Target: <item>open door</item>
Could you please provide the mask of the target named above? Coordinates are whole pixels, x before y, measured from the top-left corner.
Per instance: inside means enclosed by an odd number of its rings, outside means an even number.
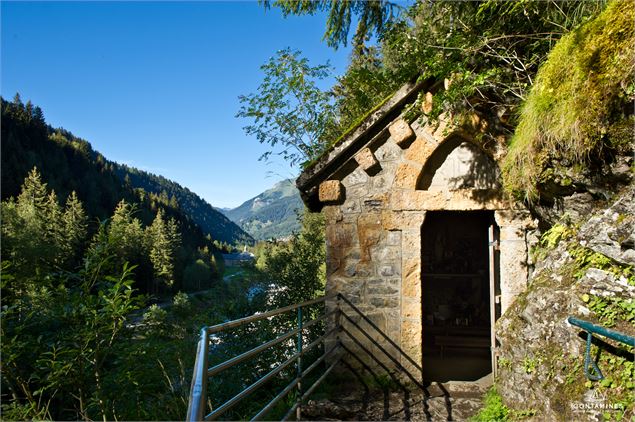
[[[492,317],[497,311],[492,308],[494,301],[492,294],[496,285],[495,277],[496,269],[495,265],[496,253],[492,254],[495,263],[491,266],[488,231],[494,224],[493,211],[432,211],[427,213],[422,229],[422,336],[423,378],[427,381],[476,381],[492,372],[492,345],[494,341]],[[496,227],[492,233],[496,236]]]
[[[500,314],[500,284],[498,275],[499,247],[499,231],[495,223],[491,221],[488,231],[489,274],[490,307],[491,339],[490,337],[491,359],[491,364],[493,375],[497,376],[497,349],[495,324]]]

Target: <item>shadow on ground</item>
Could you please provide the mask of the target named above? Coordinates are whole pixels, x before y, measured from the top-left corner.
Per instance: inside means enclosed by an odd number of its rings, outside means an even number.
[[[451,381],[447,382],[428,382],[423,384],[423,388],[403,382],[394,374],[389,374],[388,378],[367,366],[356,368],[344,363],[339,377],[347,381],[340,382],[337,389],[328,399],[310,400],[307,406],[303,406],[302,420],[332,420],[387,421],[394,420],[417,421],[464,421],[475,415],[481,407],[483,395],[491,383],[491,375],[476,382]]]

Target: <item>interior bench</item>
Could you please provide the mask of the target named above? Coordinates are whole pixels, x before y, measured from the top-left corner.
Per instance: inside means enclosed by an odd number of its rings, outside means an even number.
[[[491,346],[491,342],[490,338],[486,337],[462,336],[438,335],[435,338],[435,345],[440,347],[441,351],[441,357],[443,357],[444,347],[460,348],[468,348],[489,349]]]

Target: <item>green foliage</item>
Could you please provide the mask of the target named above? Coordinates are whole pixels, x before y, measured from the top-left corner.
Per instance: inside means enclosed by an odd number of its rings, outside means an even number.
[[[153,204],[153,209],[160,206],[167,210],[177,210],[188,217],[188,220],[178,218],[178,215],[172,215],[179,220],[180,226],[184,229],[193,230],[197,225],[200,230],[219,244],[217,249],[222,249],[221,243],[234,244],[253,243],[253,239],[236,225],[229,221],[225,216],[196,194],[183,186],[162,176],[153,174],[123,164],[113,163],[114,172],[125,185],[137,192],[138,196],[147,198]]]
[[[289,242],[279,242],[271,245],[263,250],[257,258],[257,267],[275,284],[277,292],[272,301],[272,306],[275,308],[312,299],[324,292],[325,272],[325,253],[324,220],[322,215],[305,212],[302,223],[302,229],[300,233],[293,236]]]
[[[77,274],[60,275],[52,274],[19,283],[12,275],[10,266],[3,262],[3,300],[2,321],[3,387],[8,389],[14,397],[22,399],[5,409],[3,416],[8,419],[15,417],[58,419],[103,417],[112,420],[111,409],[104,407],[108,393],[104,383],[104,376],[121,350],[126,331],[125,320],[128,314],[139,307],[141,299],[133,295],[132,268],[124,266],[119,274],[110,275],[102,272],[103,262],[86,261],[86,266]]]
[[[548,230],[542,234],[539,243],[532,251],[534,260],[539,260],[544,258],[550,250],[552,250],[562,241],[566,241],[572,238],[576,232],[576,228],[563,223],[559,223],[554,225]]]
[[[585,294],[582,298],[592,312],[593,311],[606,327],[613,327],[619,319],[628,323],[635,323],[635,299],[623,299],[607,297],[603,297],[595,295],[589,295]]]
[[[183,277],[184,279],[184,287],[190,291],[197,291],[209,286],[212,280],[212,272],[208,264],[205,263],[202,259],[198,259],[185,268]]]
[[[561,224],[557,224],[553,226],[541,236],[540,243],[544,248],[551,249],[555,248],[559,244],[561,240],[566,240],[572,237],[574,233],[571,227]]]
[[[485,395],[483,407],[479,411],[470,421],[479,422],[507,421],[510,411],[503,403],[501,397],[495,388],[491,387]]]
[[[519,102],[525,98],[540,64],[559,37],[601,9],[603,2],[567,2],[545,1],[500,2],[494,1],[472,2],[440,1],[432,2],[417,1],[405,11],[385,20],[379,31],[379,48],[360,45],[354,50],[346,74],[339,79],[333,90],[336,112],[327,127],[321,143],[329,146],[335,144],[343,133],[358,126],[357,122],[367,117],[367,113],[404,83],[419,78],[449,79],[451,83],[447,89],[436,93],[430,118],[434,119],[443,111],[458,113],[475,109],[496,113],[507,117],[513,115]],[[289,13],[298,13],[330,7],[322,2],[283,2]],[[333,9],[346,9],[357,2],[335,2]],[[383,2],[367,2],[367,6],[381,8]]]
[[[320,142],[333,112],[333,108],[329,93],[319,89],[316,83],[329,75],[331,68],[330,64],[311,66],[307,58],[302,58],[300,52],[287,49],[277,52],[276,56],[260,67],[265,76],[256,93],[247,95],[241,95],[239,99],[242,105],[236,117],[250,119],[252,123],[244,127],[246,134],[257,138],[259,142],[269,144],[272,150],[265,153],[260,159],[265,159],[275,151],[292,165],[311,159],[322,152],[323,146]]]
[[[159,209],[151,226],[146,227],[146,237],[148,245],[150,260],[153,266],[156,292],[160,286],[171,287],[174,283],[174,267],[175,255],[180,239],[175,221],[173,220],[164,221],[163,214]]]
[[[206,247],[216,253],[216,246],[234,242],[251,243],[254,239],[192,192],[169,180],[109,161],[91,147],[89,143],[62,129],[54,129],[46,124],[39,108],[33,107],[28,111],[25,104],[6,101],[2,98],[1,151],[2,165],[0,165],[3,202],[18,197],[22,191],[23,182],[33,168],[37,167],[41,183],[45,182],[48,190],[54,189],[60,203],[67,203],[75,215],[63,215],[63,209],[51,211],[61,223],[55,228],[51,228],[51,234],[62,234],[67,244],[60,249],[63,253],[54,260],[45,258],[59,266],[72,269],[79,263],[85,243],[73,245],[84,231],[81,214],[86,215],[86,230],[89,238],[97,229],[96,221],[109,218],[122,200],[131,207],[131,213],[144,226],[150,225],[155,217],[157,210],[161,208],[166,219],[172,218],[177,222],[182,241],[175,260],[176,285],[180,283],[183,268],[194,260],[198,249]],[[138,266],[136,273],[137,282],[150,286],[151,270],[140,262],[135,262]],[[77,224],[76,230],[63,224]],[[68,228],[74,236],[66,236]],[[76,207],[80,201],[83,212]],[[25,248],[27,243],[19,242]],[[25,241],[27,232],[23,230]]]
[[[540,360],[533,357],[525,357],[522,362],[522,366],[525,373],[530,374],[536,371],[536,366],[540,364]]]
[[[3,392],[2,413],[4,420],[50,419],[55,420],[99,419],[110,420],[177,420],[185,416],[198,331],[203,324],[211,324],[252,314],[263,306],[261,301],[252,306],[244,295],[251,282],[237,278],[230,292],[223,283],[213,286],[213,290],[194,297],[181,293],[174,297],[173,302],[141,309],[144,298],[134,292],[133,267],[126,264],[119,268],[113,267],[116,236],[109,236],[108,223],[104,221],[100,226],[89,248],[84,251],[81,268],[76,271],[41,271],[26,276],[17,276],[14,265],[3,252],[1,277],[3,300],[1,333],[2,337],[1,350],[3,358],[1,383]],[[235,346],[245,345],[238,339]]]
[[[530,94],[522,108],[520,120],[503,166],[504,178],[507,190],[516,196],[531,200],[538,199],[541,183],[546,183],[549,176],[542,173],[559,161],[568,167],[578,166],[582,169],[609,162],[616,151],[630,150],[632,146],[632,120],[628,116],[635,98],[633,92],[635,85],[635,52],[632,47],[635,15],[631,2],[615,0],[610,2],[598,17],[576,29],[561,39],[549,54],[548,59],[539,71]],[[622,126],[630,128],[625,132],[616,129]]]
[[[349,31],[352,17],[356,17],[358,23],[354,39],[354,45],[360,49],[372,34],[381,34],[388,23],[394,19],[395,13],[399,8],[396,3],[384,0],[373,1],[357,0],[342,2],[336,2],[324,0],[274,0],[273,5],[281,9],[285,17],[291,14],[295,15],[314,14],[318,11],[327,11],[328,15],[324,39],[330,47],[336,48],[340,45],[347,45]],[[267,0],[260,0],[267,8],[272,3]]]
[[[610,272],[617,277],[625,277],[630,285],[635,285],[635,275],[633,272],[633,267],[617,263],[610,258],[602,254],[578,245],[574,245],[568,248],[568,251],[574,259],[575,267],[574,277],[578,278],[583,276],[589,268],[595,268]]]

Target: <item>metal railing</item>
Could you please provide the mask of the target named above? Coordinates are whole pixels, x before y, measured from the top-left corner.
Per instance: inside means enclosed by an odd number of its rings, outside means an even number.
[[[590,381],[598,381],[604,379],[604,377],[601,371],[591,356],[591,346],[593,339],[593,334],[597,334],[622,343],[635,347],[635,338],[619,332],[594,324],[590,322],[573,317],[568,317],[567,321],[571,324],[585,330],[587,334],[584,369],[585,375]]]
[[[298,397],[282,420],[287,420],[295,411],[297,420],[301,417],[301,405],[333,369],[339,360],[338,352],[341,348],[338,341],[304,370],[302,358],[309,351],[323,343],[325,339],[336,331],[337,327],[325,333],[307,345],[303,344],[305,330],[335,315],[338,311],[327,312],[311,321],[304,322],[303,309],[326,301],[329,298],[324,296],[316,299],[212,326],[202,328],[198,345],[196,361],[193,373],[187,417],[187,421],[215,420],[270,381],[284,370],[295,363],[297,376],[254,416],[251,420],[260,420],[282,400],[295,389]],[[296,336],[296,349],[295,353],[233,397],[207,413],[207,387],[209,378],[250,359],[275,346],[289,341]],[[210,341],[213,335],[232,328],[236,328],[254,322],[274,317],[292,311],[297,311],[297,327],[275,338],[212,367],[209,367]],[[332,355],[333,359],[329,366],[322,374],[307,390],[303,392],[303,381],[307,379],[307,375]]]
[[[324,296],[313,300],[209,327],[203,327],[201,331],[192,383],[187,417],[187,421],[215,420],[260,388],[286,368],[295,363],[297,376],[259,411],[251,420],[260,420],[295,389],[297,393],[296,399],[281,420],[287,420],[295,413],[296,419],[301,419],[301,405],[326,378],[340,361],[342,357],[340,351],[344,351],[369,371],[370,367],[350,348],[341,342],[340,336],[345,335],[356,348],[356,352],[362,352],[375,362],[394,378],[393,371],[366,346],[371,344],[394,364],[394,368],[405,375],[419,388],[426,389],[421,380],[422,367],[407,354],[370,319],[347,298],[339,294],[328,297]],[[297,336],[295,353],[236,395],[206,414],[208,397],[207,390],[208,379],[231,367],[255,357],[262,352],[293,338]],[[295,328],[275,338],[212,367],[209,367],[210,339],[213,334],[295,310],[297,313],[297,324]],[[331,299],[336,299],[335,309],[307,322],[303,322],[303,310],[312,305],[319,304]],[[306,346],[303,343],[303,331],[333,316],[334,324],[321,335]],[[335,338],[334,344],[304,370],[303,359],[307,352],[322,344],[327,338]],[[314,369],[331,357],[329,365],[320,376],[307,390],[303,390],[303,382]],[[355,333],[361,333],[365,338],[364,343],[356,337]],[[377,335],[383,339],[384,345],[380,344],[376,339]],[[364,328],[357,320],[366,322],[368,329]],[[407,362],[412,368],[406,368],[401,362]],[[392,353],[385,349],[387,345],[392,349]],[[416,374],[410,372],[414,368]],[[353,332],[348,328],[354,328]]]

